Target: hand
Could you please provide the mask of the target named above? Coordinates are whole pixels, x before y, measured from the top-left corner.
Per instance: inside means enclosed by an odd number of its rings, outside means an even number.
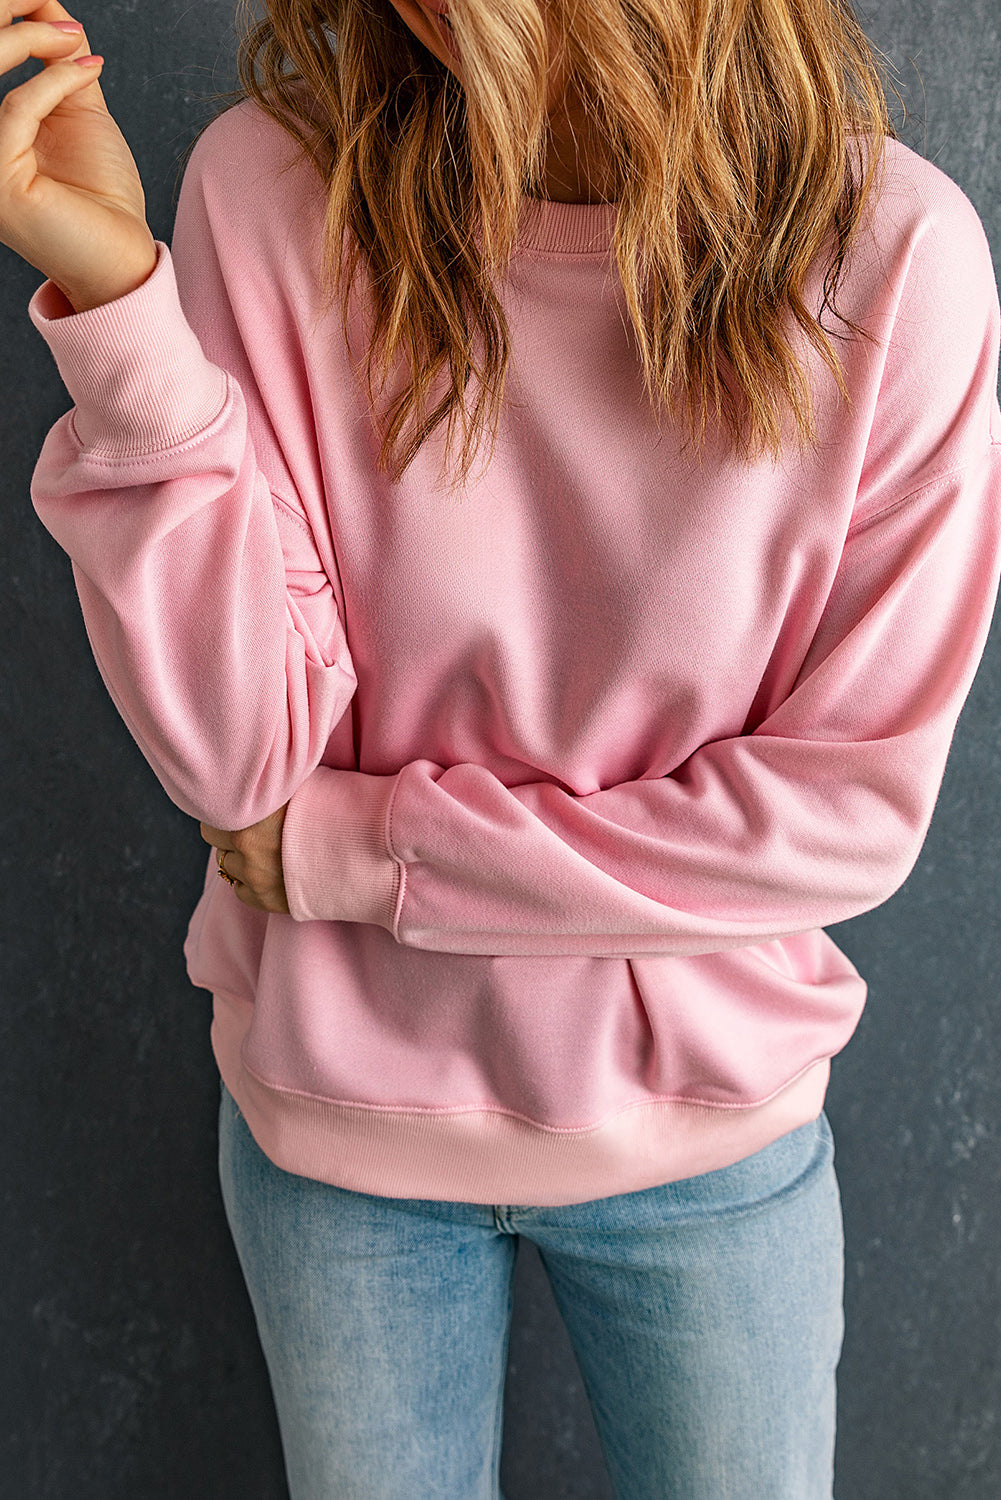
[[[232,832],[213,828],[203,822],[200,826],[201,836],[211,845],[225,852],[225,870],[236,882],[231,889],[244,904],[260,910],[290,914],[284,883],[282,860],[282,832],[288,803],[274,813],[248,828]]]
[[[47,23],[74,19],[58,1],[0,0],[0,77],[33,57],[45,59],[45,67],[0,99],[0,241],[53,281],[78,313],[114,300],[141,285],[157,266],[157,248],[145,217],[145,199],[139,173],[127,143],[109,112],[97,79],[101,64],[78,67],[71,59],[91,54],[85,32],[68,35]],[[15,26],[12,16],[26,17]]]

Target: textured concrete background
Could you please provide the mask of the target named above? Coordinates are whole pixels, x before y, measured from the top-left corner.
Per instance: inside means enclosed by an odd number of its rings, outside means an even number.
[[[46,432],[69,405],[57,371],[25,312],[40,275],[0,245],[2,358],[0,638],[7,642],[0,686],[0,956],[3,1377],[0,1381],[0,1497],[4,1500],[283,1500],[287,1495],[267,1374],[219,1194],[215,1164],[218,1081],[208,1039],[211,998],[188,984],[180,947],[203,880],[205,849],[196,825],[170,804],[112,706],[90,655],[67,560],[32,513],[28,482]],[[881,909],[829,930],[870,982],[860,1029],[835,1063],[826,1108],[834,1130],[846,1229],[846,1341],[839,1371],[838,1500],[995,1500],[1001,1492],[1001,1193],[1001,1013],[1001,837],[998,832],[1001,645],[995,628],[957,731],[937,811],[921,858],[906,885]],[[857,13],[890,62],[911,117],[889,96],[900,137],[959,183],[978,209],[1001,268],[1001,19],[996,0],[883,0]],[[233,7],[216,0],[182,6],[110,0],[75,10],[106,62],[101,85],[141,169],[153,233],[170,242],[176,169],[189,139],[215,109],[206,96],[236,83]],[[507,1500],[610,1500],[611,1494],[579,1373],[535,1247],[521,1241],[507,1386],[502,1478]],[[3,82],[3,93],[39,66],[30,63]]]

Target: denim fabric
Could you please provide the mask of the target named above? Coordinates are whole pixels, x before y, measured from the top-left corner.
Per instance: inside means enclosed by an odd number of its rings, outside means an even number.
[[[535,1243],[575,1353],[617,1500],[832,1500],[837,1371],[843,1339],[844,1240],[832,1133],[825,1113],[732,1166],[653,1188],[567,1206],[541,1207],[387,1198],[343,1189],[280,1170],[259,1148],[224,1084],[219,1116],[221,1192],[269,1371],[292,1500],[502,1500],[499,1483],[504,1388],[517,1237]]]

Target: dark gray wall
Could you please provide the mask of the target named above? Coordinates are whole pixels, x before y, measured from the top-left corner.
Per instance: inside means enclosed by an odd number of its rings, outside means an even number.
[[[89,651],[67,559],[33,516],[28,483],[45,434],[70,401],[25,309],[42,276],[0,245],[3,376],[0,632],[7,643],[0,693],[3,793],[0,809],[0,961],[3,1351],[0,1391],[1,1500],[175,1500],[186,1493],[221,1500],[286,1500],[278,1431],[251,1311],[221,1205],[216,1174],[217,1075],[209,1044],[210,996],[188,984],[180,947],[202,883],[206,850],[196,825],[169,802],[110,703]],[[940,801],[919,863],[902,890],[881,909],[829,930],[870,982],[869,1000],[856,1036],[835,1061],[826,1108],[834,1130],[846,1228],[846,1339],[839,1374],[837,1500],[995,1500],[1001,1492],[1001,1143],[1001,932],[998,921],[1001,644],[995,627],[954,741]],[[1001,268],[1001,26],[996,0],[883,0],[858,14],[891,63],[910,117],[889,97],[901,138],[959,182],[979,211]],[[207,96],[235,84],[234,8],[224,3],[138,7],[131,0],[74,10],[106,61],[101,86],[141,169],[153,233],[169,242],[176,166],[193,133],[215,110]],[[579,1374],[534,1246],[521,1242],[509,1367],[502,1477],[508,1500],[605,1500],[611,1496]],[[0,81],[2,93],[39,68],[32,62]]]

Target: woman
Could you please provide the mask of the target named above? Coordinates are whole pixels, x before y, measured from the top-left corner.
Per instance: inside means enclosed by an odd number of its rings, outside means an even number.
[[[839,1],[455,1],[450,10],[409,0],[278,0],[240,48],[244,93],[201,134],[185,170],[171,246],[151,234],[136,166],[105,106],[87,39],[56,0],[31,10],[7,0],[0,65],[45,61],[0,117],[0,237],[46,275],[28,307],[76,404],[47,434],[31,484],[36,513],[69,556],[96,662],[123,718],[167,792],[213,848],[185,947],[191,981],[214,995],[211,1040],[221,1075],[220,1167],[223,1196],[270,1370],[292,1500],[487,1500],[498,1495],[505,1357],[518,1236],[537,1244],[583,1375],[615,1494],[625,1500],[830,1500],[842,1332],[843,1233],[825,1095],[832,1059],[856,1029],[867,984],[822,928],[881,905],[909,876],[928,830],[956,723],[982,657],[1001,572],[1001,413],[997,399],[1000,310],[989,247],[974,207],[950,178],[896,141],[865,35]],[[838,358],[819,319],[840,279],[849,338]],[[380,345],[382,385],[395,375],[388,423],[371,380]],[[459,473],[448,470],[456,418],[465,432]],[[491,451],[470,475],[489,414]]]

